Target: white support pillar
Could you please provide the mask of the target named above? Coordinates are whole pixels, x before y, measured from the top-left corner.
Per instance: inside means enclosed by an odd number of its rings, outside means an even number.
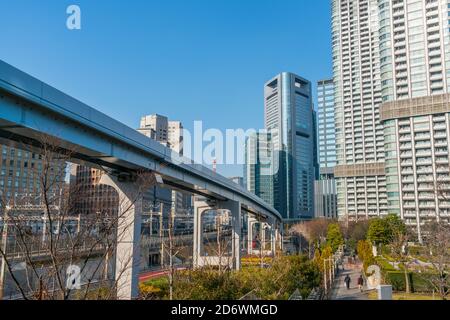
[[[249,215],[248,218],[248,222],[247,220],[248,225],[247,244],[247,254],[252,255],[253,253],[253,226],[257,221],[255,217]]]
[[[281,223],[277,223],[277,232],[276,230],[277,238],[277,242],[281,252],[283,252],[283,224]]]
[[[201,200],[195,196],[193,205],[194,209],[194,226],[193,249],[193,267],[197,268],[203,265],[203,261],[201,261],[202,257],[203,241],[203,237],[202,214],[206,211],[216,209],[213,205],[205,200]]]
[[[270,236],[271,234],[271,247],[272,257],[274,257],[275,259],[276,253],[276,222],[273,218],[272,223],[270,226],[271,230]]]
[[[231,215],[232,233],[232,256],[231,263],[226,262],[228,266],[232,267],[234,269],[239,270],[241,266],[240,251],[241,218],[241,206],[240,202],[231,200],[218,202],[214,205],[206,200],[194,199],[194,226],[193,265],[195,269],[206,264],[208,265],[221,264],[225,261],[218,257],[211,257],[203,256],[203,236],[202,215],[205,211],[212,210],[217,210],[221,209],[230,211]]]
[[[221,209],[225,209],[231,211],[232,225],[232,259],[233,269],[240,270],[241,266],[240,242],[241,230],[241,203],[238,201],[227,200],[229,201],[220,202],[219,205]]]
[[[142,205],[142,194],[139,193],[139,186],[134,182],[119,182],[116,177],[105,174],[101,177],[100,183],[106,185],[113,187],[118,193],[119,199],[119,205],[117,225],[117,240],[115,271],[115,278],[117,289],[117,299],[124,300],[128,300],[137,298],[139,294],[138,282],[139,282],[138,276],[140,264],[140,243],[141,227]]]

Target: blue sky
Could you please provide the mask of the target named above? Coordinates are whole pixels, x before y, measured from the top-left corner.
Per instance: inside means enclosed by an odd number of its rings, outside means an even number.
[[[156,113],[163,114],[174,120],[181,120],[186,128],[191,129],[195,120],[202,120],[204,129],[263,128],[263,83],[281,71],[292,71],[314,82],[332,75],[331,49],[330,4],[328,0],[133,0],[126,1],[86,0],[0,0],[0,58],[136,129],[141,115]],[[82,30],[70,31],[66,28],[66,8],[72,4],[80,5],[82,15]],[[217,168],[225,175],[241,175],[241,167],[232,166]]]

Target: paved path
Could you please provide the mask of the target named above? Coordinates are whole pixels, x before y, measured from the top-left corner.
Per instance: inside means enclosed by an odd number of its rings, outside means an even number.
[[[360,274],[361,274],[362,264],[359,263],[355,265],[347,264],[344,265],[344,271],[340,271],[338,275],[335,280],[334,285],[332,296],[331,300],[368,300],[367,293],[361,293],[359,289],[358,290],[357,280]],[[347,289],[344,282],[344,278],[348,273],[351,279],[350,285],[350,289]]]

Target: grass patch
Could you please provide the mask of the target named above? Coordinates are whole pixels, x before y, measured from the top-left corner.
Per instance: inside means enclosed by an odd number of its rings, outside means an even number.
[[[404,292],[394,292],[393,295],[393,300],[440,300],[438,296],[433,297],[433,296],[434,295],[430,294],[412,293],[408,294]],[[378,295],[377,291],[370,291],[368,295],[369,300],[378,300]]]

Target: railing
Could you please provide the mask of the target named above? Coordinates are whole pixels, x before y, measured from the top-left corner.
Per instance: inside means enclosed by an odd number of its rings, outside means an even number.
[[[50,250],[50,240],[42,241],[31,241],[26,243],[22,243],[9,237],[7,243],[6,250],[6,254],[9,259],[18,259],[26,257],[32,258],[34,259],[43,258],[52,254],[52,250]],[[90,252],[95,253],[106,249],[106,245],[98,240],[84,240],[80,243],[69,244],[71,242],[61,239],[54,244],[53,254],[61,254],[66,252],[71,253],[72,251],[74,255],[82,255]]]
[[[323,300],[323,290],[320,288],[313,288],[307,299],[308,300]]]

